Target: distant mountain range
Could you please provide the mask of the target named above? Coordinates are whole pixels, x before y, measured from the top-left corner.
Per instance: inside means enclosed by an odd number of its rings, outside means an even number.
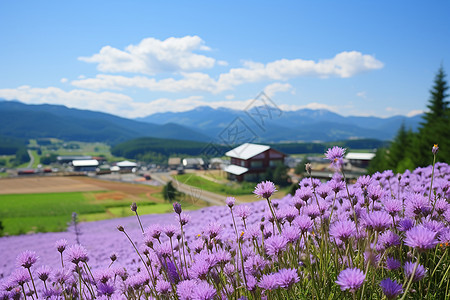
[[[224,143],[231,142],[235,144],[248,141],[270,143],[302,141],[306,142],[319,141],[323,142],[363,138],[369,138],[383,140],[393,139],[403,121],[407,129],[416,130],[421,120],[420,114],[413,117],[397,116],[387,118],[350,116],[345,117],[327,110],[319,110],[303,109],[295,111],[275,111],[269,116],[268,111],[260,110],[258,115],[257,108],[247,112],[223,108],[199,107],[192,110],[178,113],[170,112],[154,114],[146,117],[133,120],[99,112],[69,108],[61,105],[42,104],[38,105],[29,105],[16,101],[7,101],[0,99],[0,136],[13,137],[23,139],[52,137],[67,140],[73,140],[91,142],[103,142],[114,144],[140,137],[149,137],[208,142]],[[239,131],[246,130],[246,140],[224,140],[224,135]]]
[[[175,123],[190,128],[220,141],[221,133],[237,124],[243,129],[251,130],[251,135],[255,137],[255,141],[264,142],[315,141],[332,141],[365,138],[372,138],[382,140],[390,140],[395,136],[403,121],[407,129],[417,130],[423,116],[417,115],[412,117],[400,116],[395,116],[387,118],[352,116],[345,117],[327,110],[322,109],[318,110],[304,109],[293,111],[269,111],[263,108],[257,109],[247,112],[223,108],[214,109],[205,105],[189,111],[174,113],[175,112],[156,113],[136,120],[158,124]]]
[[[11,137],[26,139],[50,137],[57,138],[68,141],[103,142],[113,144],[140,137],[146,137],[167,138],[183,140],[204,141],[209,141],[210,137],[184,126],[169,122],[165,122],[165,124],[155,124],[123,118],[109,114],[99,112],[69,108],[59,105],[42,104],[40,105],[29,105],[16,101],[0,101],[0,136]]]

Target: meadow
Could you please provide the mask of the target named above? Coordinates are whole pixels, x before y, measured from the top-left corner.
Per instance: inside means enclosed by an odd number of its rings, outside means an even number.
[[[143,214],[165,213],[171,211],[171,204],[164,202],[160,187],[104,181],[86,178],[48,178],[5,179],[1,182],[2,188],[0,195],[0,220],[3,226],[3,235],[15,235],[42,232],[66,231],[72,220],[72,213],[77,212],[79,222],[93,221],[130,216],[132,213],[129,208],[132,202],[138,203]],[[25,193],[7,193],[13,191],[15,186],[17,191],[22,191]],[[197,208],[203,205],[199,202],[191,208]],[[53,192],[36,193],[40,190],[53,191]]]
[[[234,197],[226,197],[224,206],[216,206],[185,213],[184,204],[174,203],[172,214],[139,216],[140,205],[129,208],[137,216],[120,219],[81,224],[83,234],[80,243],[74,242],[73,233],[37,235],[0,239],[0,252],[13,245],[5,254],[4,270],[13,270],[3,282],[3,295],[20,298],[20,294],[30,297],[36,293],[45,298],[64,299],[156,299],[344,299],[450,299],[450,261],[449,256],[450,234],[450,166],[442,162],[396,175],[389,170],[369,176],[362,176],[352,185],[347,183],[341,168],[344,150],[337,147],[327,151],[326,156],[337,171],[330,181],[322,182],[312,177],[304,178],[293,196],[288,195],[279,200],[273,197],[276,188],[272,182],[267,181],[257,184],[253,191],[262,201],[237,205]],[[16,255],[16,268],[12,261]]]

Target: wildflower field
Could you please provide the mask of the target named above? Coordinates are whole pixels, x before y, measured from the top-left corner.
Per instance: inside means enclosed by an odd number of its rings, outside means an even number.
[[[237,299],[450,299],[450,261],[449,256],[450,230],[450,166],[443,163],[434,163],[428,167],[396,174],[389,170],[369,176],[361,176],[353,186],[347,184],[341,168],[344,149],[334,147],[325,154],[337,171],[332,179],[325,183],[311,177],[302,179],[294,196],[289,195],[281,199],[271,199],[276,189],[272,182],[260,182],[252,192],[262,200],[236,206],[234,197],[227,197],[223,206],[211,207],[185,213],[181,204],[175,202],[172,214],[139,216],[139,206],[132,204],[131,209],[135,216],[122,219],[80,224],[80,244],[75,243],[73,232],[39,234],[0,239],[2,280],[0,299]],[[432,149],[435,158],[438,147]]]

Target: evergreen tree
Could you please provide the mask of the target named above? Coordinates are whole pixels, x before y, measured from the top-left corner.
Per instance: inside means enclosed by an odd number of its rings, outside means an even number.
[[[179,193],[175,188],[172,183],[172,181],[169,181],[163,188],[163,196],[164,200],[169,202],[172,203],[178,197]]]
[[[398,131],[396,136],[392,142],[387,152],[387,168],[392,170],[398,173],[403,173],[407,169],[413,170],[415,167],[412,161],[411,156],[411,149],[413,145],[414,135],[411,129],[406,130],[404,122],[402,123]]]
[[[438,161],[450,163],[450,141],[449,136],[450,116],[449,101],[445,100],[448,96],[447,91],[449,88],[445,78],[446,76],[442,66],[441,66],[436,75],[433,86],[430,92],[431,95],[427,107],[429,110],[424,115],[419,132],[414,141],[412,160],[416,166],[425,166],[431,164],[432,160],[431,149],[437,143],[440,149],[438,155]]]
[[[378,148],[376,152],[376,153],[375,157],[371,160],[367,169],[368,174],[373,174],[377,172],[381,172],[390,168],[388,167],[387,154],[387,149],[385,148]]]

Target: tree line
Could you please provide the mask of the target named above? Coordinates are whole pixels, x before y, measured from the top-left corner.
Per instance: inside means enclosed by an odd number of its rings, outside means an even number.
[[[433,85],[430,91],[430,96],[427,106],[427,111],[424,113],[422,121],[417,132],[414,132],[403,124],[398,131],[395,137],[388,147],[382,147],[377,149],[376,155],[369,167],[369,173],[390,169],[398,173],[403,173],[406,169],[413,170],[418,167],[424,167],[433,163],[433,156],[431,150],[434,145],[438,145],[437,161],[450,163],[450,111],[447,91],[449,87],[446,80],[446,75],[442,64],[435,77]]]

